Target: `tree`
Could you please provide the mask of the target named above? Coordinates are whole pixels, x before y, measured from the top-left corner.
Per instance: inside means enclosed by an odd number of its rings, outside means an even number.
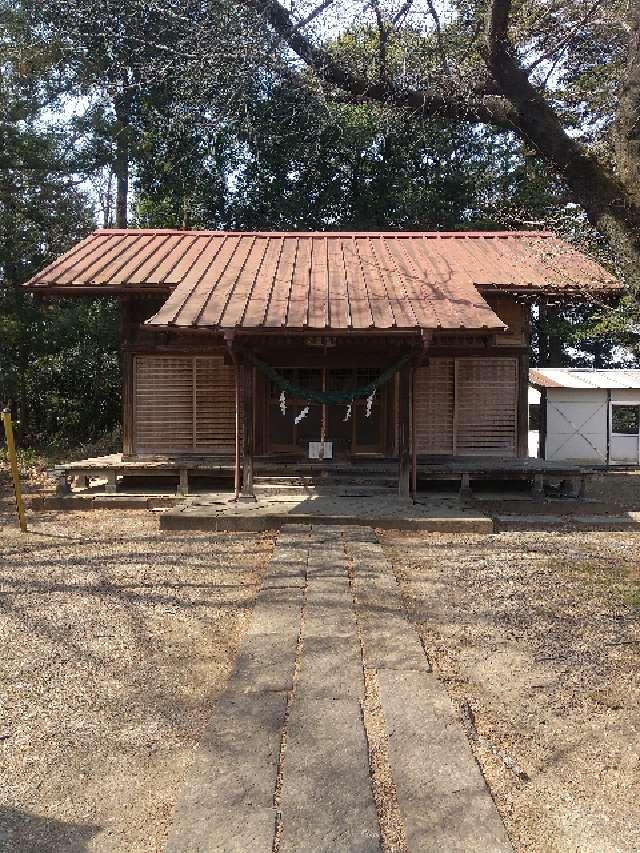
[[[415,114],[488,126],[513,133],[563,179],[573,200],[582,206],[592,225],[607,236],[627,274],[632,275],[640,259],[640,203],[637,178],[640,159],[637,118],[640,99],[640,0],[597,2],[534,0],[496,0],[453,3],[449,23],[442,23],[432,2],[427,3],[432,24],[426,34],[423,13],[412,14],[412,0],[400,5],[375,1],[366,4],[378,37],[378,61],[362,65],[359,52],[337,54],[314,26],[331,12],[332,0],[323,0],[314,8],[296,5],[296,16],[278,0],[242,0],[261,16],[295,56],[316,76],[329,98],[376,102]],[[604,89],[617,73],[617,122],[609,120],[605,133],[616,127],[617,164],[609,159],[607,144],[600,150],[594,143],[594,130],[581,120],[600,93],[577,86],[577,69],[590,52],[606,63]]]
[[[36,440],[39,435],[65,433],[67,439],[86,440],[113,426],[118,416],[119,372],[117,348],[118,306],[71,301],[47,306],[40,305],[21,286],[23,282],[94,228],[93,211],[86,194],[80,186],[75,163],[64,133],[42,121],[43,111],[53,104],[63,89],[55,73],[56,53],[31,27],[29,19],[20,9],[4,13],[4,36],[1,48],[3,75],[0,85],[0,320],[0,402],[10,405],[20,424],[21,439]]]

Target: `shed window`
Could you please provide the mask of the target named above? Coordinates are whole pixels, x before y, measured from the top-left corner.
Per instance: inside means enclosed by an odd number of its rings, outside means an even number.
[[[640,431],[640,405],[626,404],[612,404],[612,432],[617,434],[630,435],[637,435]]]

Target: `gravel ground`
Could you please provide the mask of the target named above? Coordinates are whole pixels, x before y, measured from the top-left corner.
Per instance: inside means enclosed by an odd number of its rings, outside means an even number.
[[[21,536],[12,515],[0,515],[0,726],[0,850],[25,853],[142,852],[163,850],[174,804],[215,695],[224,684],[272,549],[272,536],[159,533],[157,516],[144,512],[108,511],[29,514],[30,533]]]
[[[640,534],[635,533],[508,533],[486,536],[411,536],[384,534],[384,548],[399,578],[407,605],[437,674],[460,709],[461,718],[515,848],[536,853],[612,853],[640,851]]]

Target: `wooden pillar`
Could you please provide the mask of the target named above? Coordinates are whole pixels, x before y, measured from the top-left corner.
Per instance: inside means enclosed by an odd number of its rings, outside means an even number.
[[[254,369],[249,365],[244,365],[241,369],[243,383],[243,413],[244,417],[243,450],[243,461],[242,496],[254,498],[253,483],[254,435]]]
[[[612,409],[611,404],[612,396],[611,389],[607,389],[607,401],[606,424],[607,433],[606,438],[606,464],[608,467],[611,463],[611,448],[612,418]]]
[[[518,360],[518,383],[517,426],[517,456],[521,458],[528,458],[528,432],[529,428],[528,407],[528,387],[529,353],[526,351],[521,353]]]
[[[398,423],[399,479],[398,492],[401,499],[409,499],[410,495],[410,401],[411,369],[410,364],[404,364],[399,373],[399,402]]]
[[[532,495],[534,500],[539,501],[544,501],[545,492],[544,491],[544,473],[537,473],[533,476],[532,485]]]
[[[415,503],[417,492],[417,456],[416,433],[416,376],[417,368],[414,363],[411,372],[411,496]]]
[[[235,449],[234,480],[234,486],[235,500],[238,500],[240,493],[240,465],[241,467],[240,454],[241,450],[240,445],[240,416],[241,394],[241,369],[236,357],[233,354],[235,390]]]
[[[135,303],[132,298],[122,297],[120,301],[121,351],[121,382],[122,404],[122,436],[123,454],[125,458],[133,456],[135,452],[134,402],[134,359],[130,348],[134,340],[136,327],[134,312]]]
[[[177,490],[177,494],[185,496],[189,494],[189,484],[188,469],[184,468],[179,469],[179,482]]]
[[[540,411],[539,434],[539,449],[538,456],[542,459],[546,459],[547,422],[548,420],[548,397],[546,387],[541,388]]]

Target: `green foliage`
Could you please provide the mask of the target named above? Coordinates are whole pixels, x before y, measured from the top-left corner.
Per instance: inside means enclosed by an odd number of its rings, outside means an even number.
[[[51,78],[51,52],[47,46],[40,52],[36,41],[25,59],[29,33],[28,22],[20,12],[10,18],[5,12],[5,21],[14,25],[5,31],[3,70],[7,72],[0,87],[0,131],[3,143],[0,163],[0,403],[11,406],[18,421],[18,435],[20,442],[40,443],[62,434],[72,440],[92,438],[114,427],[119,415],[118,314],[116,304],[63,300],[42,307],[20,285],[93,228],[93,214],[87,196],[77,185],[79,179],[64,134],[41,120],[41,110],[56,88]]]

